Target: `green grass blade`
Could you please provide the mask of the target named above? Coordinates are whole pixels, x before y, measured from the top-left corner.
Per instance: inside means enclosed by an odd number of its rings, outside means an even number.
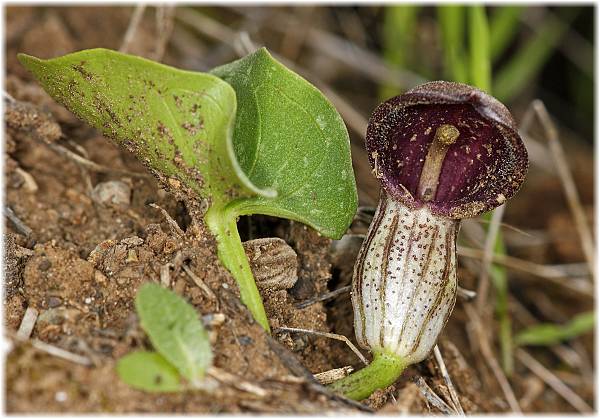
[[[514,368],[514,362],[512,353],[513,347],[512,322],[509,311],[508,304],[508,278],[506,269],[504,266],[492,264],[490,271],[490,278],[495,291],[496,300],[495,304],[495,313],[499,323],[499,339],[501,358],[501,364],[504,371],[509,377],[512,373]],[[506,254],[506,250],[501,231],[498,231],[494,248],[494,253],[503,255]],[[483,218],[489,221],[491,218],[492,212],[484,214]]]
[[[593,330],[595,322],[595,314],[592,310],[575,316],[571,321],[563,325],[551,323],[543,323],[525,329],[518,333],[515,338],[516,345],[554,345],[566,340],[572,339]]]
[[[471,83],[482,90],[488,92],[491,90],[491,71],[488,23],[484,6],[478,5],[468,7],[468,18],[469,22],[470,72]]]
[[[395,68],[410,67],[414,59],[414,37],[416,26],[419,6],[413,5],[396,5],[384,7],[384,18],[382,34],[383,47],[382,48],[382,54],[385,61],[391,66]],[[379,91],[380,100],[384,100],[400,93],[396,86],[385,85],[381,85]]]
[[[500,100],[504,102],[509,101],[515,97],[524,87],[531,83],[533,79],[547,61],[569,28],[568,23],[575,18],[576,13],[572,12],[565,16],[565,20],[562,21],[552,16],[548,16],[539,27],[535,35],[513,56],[511,60],[500,69],[497,74],[494,81],[494,88],[495,96]]]
[[[484,6],[474,6],[469,8],[470,71],[472,84],[491,94],[491,79],[492,81],[489,41],[489,29]],[[496,292],[496,305],[495,309],[499,324],[499,337],[502,368],[509,377],[513,370],[512,343],[512,325],[508,307],[508,285],[506,268],[492,264],[490,277]],[[501,254],[506,254],[502,233],[499,230],[494,247],[494,252]],[[492,214],[491,212],[484,215],[484,219],[490,222]]]
[[[466,59],[464,49],[464,31],[465,19],[464,6],[449,5],[447,6],[438,6],[437,11],[443,43],[444,61],[444,77],[459,82],[468,83],[468,75]]]
[[[497,60],[518,33],[519,18],[523,10],[523,6],[500,6],[492,8],[494,11],[491,16],[490,23],[490,55],[493,62]]]

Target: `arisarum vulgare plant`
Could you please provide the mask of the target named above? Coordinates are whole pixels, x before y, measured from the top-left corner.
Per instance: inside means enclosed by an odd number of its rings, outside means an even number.
[[[502,204],[517,192],[524,180],[528,165],[527,153],[510,112],[496,99],[477,89],[464,84],[439,81],[421,85],[380,105],[370,119],[367,131],[366,146],[374,174],[381,182],[382,190],[379,204],[354,268],[352,299],[356,337],[361,346],[373,352],[373,362],[365,368],[331,385],[332,389],[354,399],[363,399],[377,389],[390,385],[397,379],[406,366],[423,360],[432,349],[454,306],[457,286],[456,240],[461,219],[477,216]]]

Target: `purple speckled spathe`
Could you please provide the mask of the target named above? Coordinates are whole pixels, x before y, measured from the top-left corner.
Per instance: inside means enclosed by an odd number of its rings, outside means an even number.
[[[417,87],[402,95],[386,101],[375,110],[369,122],[366,145],[370,161],[385,190],[392,196],[411,208],[417,208],[427,204],[433,214],[450,218],[463,218],[475,216],[496,207],[515,194],[524,180],[528,165],[527,152],[517,132],[516,125],[507,109],[494,98],[468,85],[448,82],[431,82]],[[448,146],[442,165],[436,192],[431,201],[425,202],[419,199],[417,192],[426,156],[434,138],[436,129],[443,124],[451,124],[459,130],[460,134],[455,143]]]

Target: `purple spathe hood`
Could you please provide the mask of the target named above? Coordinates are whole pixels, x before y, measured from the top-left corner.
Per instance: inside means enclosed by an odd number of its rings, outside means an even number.
[[[438,81],[423,84],[378,106],[371,117],[367,128],[366,145],[370,162],[385,191],[393,198],[400,201],[410,208],[417,208],[426,204],[435,215],[457,219],[476,216],[500,205],[516,193],[524,181],[528,166],[527,153],[510,112],[499,101],[483,92],[465,84]],[[448,124],[454,126],[460,133],[456,141],[445,149],[434,196],[428,202],[418,197],[417,191],[423,172],[424,164],[438,127]]]

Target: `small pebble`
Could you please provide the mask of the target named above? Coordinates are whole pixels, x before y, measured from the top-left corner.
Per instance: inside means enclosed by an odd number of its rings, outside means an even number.
[[[124,210],[128,208],[130,204],[131,190],[130,186],[121,181],[110,181],[99,183],[95,186],[91,194],[92,199],[97,203],[106,206]]]
[[[245,345],[250,345],[253,343],[253,339],[252,338],[248,336],[243,335],[238,337],[238,342],[241,344],[239,345],[247,346]]]
[[[48,299],[48,307],[51,308],[55,308],[61,305],[62,304],[62,300],[59,297],[51,296]]]
[[[44,259],[39,263],[38,268],[41,271],[46,271],[52,266],[51,262],[47,259]]]
[[[66,392],[62,391],[59,391],[55,393],[55,399],[57,402],[61,402],[61,403],[66,401],[68,397]]]

